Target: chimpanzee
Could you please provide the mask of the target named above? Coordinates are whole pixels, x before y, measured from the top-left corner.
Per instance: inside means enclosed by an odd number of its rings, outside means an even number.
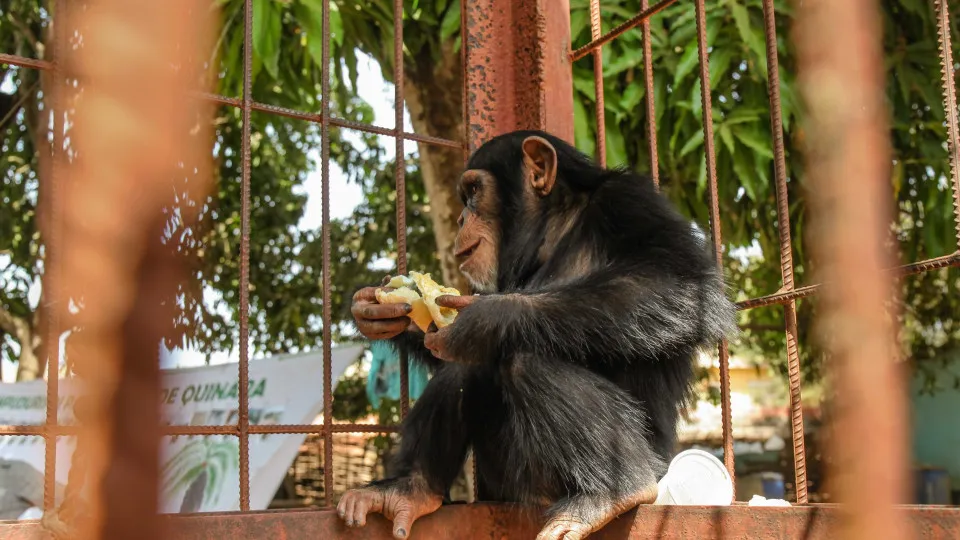
[[[657,497],[657,483],[674,451],[679,410],[691,396],[695,355],[735,330],[733,304],[725,297],[722,277],[702,234],[658,193],[650,180],[623,169],[602,169],[564,141],[540,131],[524,131],[498,136],[480,147],[471,157],[457,187],[464,206],[455,247],[461,269],[479,296],[442,296],[437,303],[460,310],[454,324],[424,335],[404,316],[411,308],[406,304],[378,305],[372,287],[357,291],[352,309],[360,331],[369,338],[390,339],[414,358],[435,368],[433,377],[403,424],[395,476],[346,493],[337,510],[348,526],[363,526],[368,512],[380,512],[393,521],[395,538],[406,538],[416,518],[437,510],[472,446],[476,456],[478,489],[481,500],[510,501],[549,506],[540,539],[581,539],[623,512]]]

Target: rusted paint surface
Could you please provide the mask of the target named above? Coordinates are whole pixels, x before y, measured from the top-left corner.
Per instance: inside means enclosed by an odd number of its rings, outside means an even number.
[[[484,142],[497,135],[519,129],[542,129],[571,142],[573,138],[572,72],[569,58],[569,0],[539,0],[535,2],[516,2],[512,0],[465,0],[464,76],[467,97],[466,108],[469,151],[473,151]]]
[[[836,505],[819,505],[779,508],[738,505],[726,507],[647,506],[625,514],[600,531],[590,536],[590,540],[693,539],[831,539],[841,511]],[[391,540],[389,522],[379,516],[372,517],[365,528],[351,529],[344,526],[334,512],[303,510],[185,516],[165,518],[169,538],[179,540],[231,539],[236,540],[271,538],[282,539],[317,538],[324,539]],[[448,506],[417,521],[411,535],[411,539],[533,539],[539,531],[541,522],[537,511],[503,505],[473,504]],[[932,540],[957,539],[960,535],[960,510],[952,507],[900,507],[897,512],[909,525],[916,537]],[[53,540],[36,522],[23,523],[0,523],[0,536],[6,540]]]

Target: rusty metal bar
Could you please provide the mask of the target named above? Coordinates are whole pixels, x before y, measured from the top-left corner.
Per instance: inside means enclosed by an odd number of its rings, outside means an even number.
[[[5,425],[0,427],[0,436],[26,436],[59,437],[79,434],[79,426],[63,425]],[[239,435],[239,429],[237,425],[167,425],[157,428],[162,435]],[[284,434],[325,433],[326,429],[322,424],[276,424],[272,425],[249,425],[248,434]],[[336,423],[331,426],[332,433],[390,433],[399,431],[399,425],[342,423]]]
[[[241,237],[239,325],[239,390],[238,417],[240,469],[239,478],[241,511],[249,511],[249,438],[247,434],[249,426],[249,300],[250,246],[251,150],[252,72],[253,44],[252,36],[253,18],[253,0],[245,0],[244,5],[243,85],[242,108],[241,220]]]
[[[941,63],[945,114],[948,128],[948,147],[950,155],[950,169],[952,181],[953,200],[957,245],[960,250],[960,126],[958,126],[958,115],[955,85],[955,72],[952,54],[950,17],[947,2],[943,0],[934,0],[937,21],[938,35],[938,44]]]
[[[321,153],[322,166],[321,173],[322,195],[322,302],[323,394],[324,456],[323,460],[324,474],[324,498],[326,507],[333,507],[333,483],[332,394],[333,390],[332,377],[332,360],[331,269],[331,243],[329,185],[330,153],[330,130],[329,126],[331,93],[330,84],[330,2],[324,2],[322,13],[322,35],[321,112],[322,116],[321,127],[322,136]]]
[[[465,26],[462,42],[465,49],[465,84],[470,91],[470,99],[466,100],[467,146],[471,152],[488,139],[500,134],[520,129],[541,129],[568,141],[573,142],[573,110],[572,73],[569,57],[570,23],[569,0],[552,0],[548,2],[517,2],[513,0],[463,0]]]
[[[202,426],[180,425],[168,425],[158,428],[163,435],[176,435],[180,436],[195,435],[225,435],[240,436],[239,428],[235,425],[208,425]],[[247,433],[252,434],[319,434],[324,435],[328,430],[323,424],[279,424],[277,425],[249,425]],[[398,431],[400,426],[394,425],[372,424],[342,424],[336,423],[329,428],[332,433],[389,433]],[[23,435],[28,433],[17,433],[17,435]]]
[[[287,108],[261,103],[253,101],[251,106],[253,110],[315,123],[322,123],[324,114],[308,113]],[[396,135],[396,130],[374,125],[350,121],[331,116],[328,123],[333,126],[392,137]],[[455,148],[461,148],[464,143],[437,137],[402,131],[403,138],[427,144]],[[220,95],[207,93],[193,93],[196,97],[213,101],[220,104],[236,107],[242,107],[241,100]]]
[[[647,118],[647,132],[650,156],[651,177],[655,186],[658,190],[660,181],[659,174],[658,143],[656,120],[652,59],[652,48],[649,17],[643,20],[641,28],[643,45],[645,97]],[[641,11],[648,10],[648,0],[641,0]]]
[[[396,194],[397,244],[397,263],[398,273],[403,275],[407,274],[407,246],[405,165],[403,126],[404,112],[404,82],[403,33],[403,0],[394,0],[394,70],[395,92],[395,172]],[[401,419],[406,417],[409,406],[409,364],[407,354],[404,350],[400,356],[400,395]]]
[[[739,311],[775,305],[817,294],[823,284],[813,284],[788,291],[781,291],[768,295],[739,302],[736,305]],[[891,274],[895,277],[900,277],[919,274],[934,270],[950,267],[960,267],[960,252],[905,265],[886,269],[882,271]]]
[[[43,353],[39,356],[47,360],[46,403],[45,425],[49,427],[58,425],[59,377],[61,310],[59,301],[62,297],[62,265],[57,259],[63,245],[60,241],[63,233],[63,217],[64,211],[63,186],[67,165],[64,155],[64,141],[66,109],[63,105],[66,101],[64,94],[66,90],[64,65],[66,61],[66,42],[68,38],[66,12],[68,8],[66,0],[56,0],[55,9],[58,18],[53,27],[53,49],[52,80],[48,79],[52,87],[50,116],[53,135],[52,167],[47,168],[49,175],[44,187],[49,203],[50,214],[46,217],[45,244],[46,259],[43,286],[46,306],[37,306],[44,312]],[[57,435],[50,430],[45,440],[44,491],[43,509],[50,512],[55,506]]]
[[[641,7],[641,12],[634,17],[616,27],[606,34],[597,38],[593,38],[591,42],[580,48],[570,53],[570,61],[574,62],[584,57],[592,51],[599,48],[615,39],[627,31],[646,21],[650,18],[675,2],[677,0],[664,0],[648,8]]]
[[[706,171],[710,197],[710,210],[711,232],[718,267],[722,268],[722,240],[718,188],[716,173],[716,159],[713,128],[711,88],[709,76],[709,59],[707,47],[705,11],[704,0],[695,0],[695,5],[701,91]],[[724,453],[724,464],[735,483],[735,464],[733,450],[733,441],[731,429],[729,355],[728,343],[724,338],[719,345],[719,364],[721,391],[722,433]]]
[[[775,189],[777,201],[778,230],[780,245],[781,272],[784,292],[794,290],[794,267],[792,257],[793,250],[790,227],[789,203],[787,186],[781,103],[779,85],[779,67],[775,18],[775,8],[772,0],[763,0],[763,6],[768,74],[768,90],[774,154]],[[796,502],[803,505],[808,502],[803,413],[801,394],[801,381],[796,304],[795,300],[789,300],[784,305],[784,311],[790,402],[795,476]]]
[[[830,356],[834,379],[830,476],[836,487],[836,500],[844,504],[837,535],[846,538],[911,538],[904,516],[890,510],[908,496],[907,404],[892,310],[898,292],[890,275],[880,269],[890,266],[894,257],[885,246],[887,228],[891,220],[889,209],[890,146],[879,10],[875,0],[807,0],[797,8],[796,29],[800,89],[807,105],[809,194],[816,219],[812,222],[820,278],[825,283],[817,334]]]
[[[6,64],[26,68],[41,70],[55,70],[55,61],[53,62],[14,55],[4,53],[0,53],[0,64]]]
[[[602,47],[598,47],[592,51],[593,61],[595,96],[595,110],[597,126],[596,151],[597,161],[601,167],[606,167],[605,120],[604,87],[603,74]],[[590,0],[591,36],[595,41],[602,35],[600,4],[599,0]]]
[[[251,110],[269,113],[290,118],[317,123],[322,123],[322,114],[304,112],[278,106],[251,101]],[[335,117],[330,117],[329,121],[331,125],[343,128],[393,137],[396,130],[374,125],[351,121]],[[20,56],[0,53],[0,64],[6,64],[45,71],[51,71],[54,66],[53,62],[32,59]],[[406,139],[422,143],[453,148],[462,148],[465,143],[457,141],[418,133],[402,131],[402,135]],[[232,98],[217,94],[206,92],[188,92],[191,96],[201,99],[209,100],[219,104],[240,108],[244,107],[242,99]]]

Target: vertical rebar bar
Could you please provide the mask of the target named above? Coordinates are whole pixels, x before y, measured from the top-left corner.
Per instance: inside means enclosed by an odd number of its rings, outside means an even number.
[[[775,20],[775,9],[773,0],[762,0],[765,23],[766,51],[768,70],[768,89],[774,156],[775,188],[777,203],[778,229],[780,244],[780,257],[783,286],[782,291],[787,292],[794,290],[794,267],[792,257],[792,249],[782,116],[782,111],[779,87],[779,69]],[[796,503],[806,504],[808,499],[807,488],[803,413],[801,395],[801,379],[798,340],[796,301],[792,300],[784,304],[784,309],[792,432],[796,488]]]
[[[602,46],[592,50],[594,76],[595,100],[595,110],[597,126],[596,151],[597,161],[601,167],[606,167],[605,122],[604,86],[603,75]],[[600,6],[599,0],[590,0],[591,34],[591,39],[596,40],[601,36],[602,32]]]
[[[652,49],[650,25],[649,18],[642,22],[642,38],[643,44],[645,96],[647,119],[647,134],[649,147],[651,176],[655,187],[659,189],[660,178],[659,173],[659,167],[654,85],[652,59]],[[648,0],[641,0],[641,11],[646,11],[648,7]]]
[[[696,0],[695,4],[700,76],[706,170],[710,199],[710,210],[711,232],[717,264],[722,270],[722,240],[719,210],[719,201],[712,116],[711,89],[709,75],[708,45],[706,35],[706,22],[704,0]],[[735,482],[735,467],[731,427],[729,357],[728,343],[724,338],[718,346],[721,391],[722,428],[724,455],[724,463]]]
[[[252,63],[253,49],[252,33],[253,21],[253,0],[245,0],[244,27],[242,118],[242,159],[241,182],[241,243],[239,307],[239,385],[238,422],[240,469],[240,511],[249,511],[249,439],[248,434],[249,422],[248,399],[249,355],[249,311],[250,217],[251,211],[250,206],[251,188],[250,184],[251,160]]]
[[[955,84],[955,72],[952,54],[951,31],[949,8],[945,0],[933,0],[936,12],[938,33],[938,44],[942,73],[944,108],[948,130],[948,149],[950,156],[950,171],[952,180],[953,202],[957,243],[958,250],[960,250],[960,127],[958,127],[958,115]]]
[[[53,29],[53,65],[50,98],[51,102],[50,111],[53,147],[51,155],[52,166],[45,168],[48,173],[44,188],[49,207],[44,234],[45,274],[43,281],[43,294],[45,305],[37,306],[44,314],[43,354],[39,355],[47,361],[47,391],[45,423],[48,429],[45,439],[45,466],[43,507],[45,511],[53,510],[55,504],[57,435],[51,427],[58,425],[60,334],[60,314],[61,282],[60,263],[56,261],[63,224],[63,212],[62,183],[67,162],[64,158],[65,109],[63,96],[66,87],[64,69],[67,34],[67,0],[56,0]]]
[[[894,507],[908,497],[907,403],[895,327],[897,296],[891,273],[882,270],[893,266],[894,256],[886,245],[891,216],[889,114],[886,101],[881,16],[876,0],[805,0],[797,10],[795,36],[797,40],[799,85],[806,104],[806,154],[811,212],[816,218],[811,224],[819,280],[823,283],[817,334],[828,353],[833,376],[831,408],[831,483],[836,485],[835,499],[843,505],[837,538],[911,538],[910,529]]]
[[[397,263],[398,273],[404,276],[407,272],[407,250],[406,203],[405,164],[403,128],[404,108],[403,19],[403,0],[394,0],[394,70],[395,92],[395,150],[396,158],[395,167],[397,238]],[[406,418],[409,406],[409,363],[406,351],[400,353],[400,378],[401,418]]]
[[[330,15],[331,3],[325,0],[322,13],[321,120],[321,147],[322,223],[322,323],[323,373],[324,471],[324,490],[325,506],[333,507],[333,469],[332,396],[332,359],[331,272],[331,244],[329,182],[330,154],[330,131],[329,127],[331,94],[330,85]]]

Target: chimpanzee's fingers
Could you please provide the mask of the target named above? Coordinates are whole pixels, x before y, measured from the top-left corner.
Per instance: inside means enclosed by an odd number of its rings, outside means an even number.
[[[345,518],[346,514],[347,507],[350,502],[349,492],[342,497],[337,506],[337,513],[340,518]]]
[[[419,516],[415,516],[410,508],[404,508],[397,511],[396,515],[393,520],[393,537],[399,540],[403,540],[407,538],[411,529],[413,524]]]
[[[354,508],[357,500],[360,498],[356,492],[347,492],[341,499],[338,505],[338,514],[344,521],[346,525],[352,527],[354,524],[353,520]]]
[[[467,296],[445,295],[440,295],[436,300],[437,305],[443,307],[460,310],[472,304],[480,296]]]
[[[365,287],[359,290],[353,295],[353,303],[377,303],[376,292],[379,288],[386,292],[390,292],[396,289],[387,287]]]
[[[437,332],[433,331],[426,334],[424,338],[424,346],[432,352],[436,350],[439,346],[439,340],[437,337]]]
[[[351,306],[351,311],[355,319],[378,320],[402,318],[411,312],[412,306],[406,303],[389,304],[367,303],[356,303]]]
[[[377,288],[375,287],[365,287],[360,289],[354,294],[353,298],[353,302],[376,302],[376,297],[375,293]]]
[[[365,526],[367,514],[371,510],[370,499],[369,497],[365,497],[359,499],[354,506],[350,517],[353,526],[358,527]]]

